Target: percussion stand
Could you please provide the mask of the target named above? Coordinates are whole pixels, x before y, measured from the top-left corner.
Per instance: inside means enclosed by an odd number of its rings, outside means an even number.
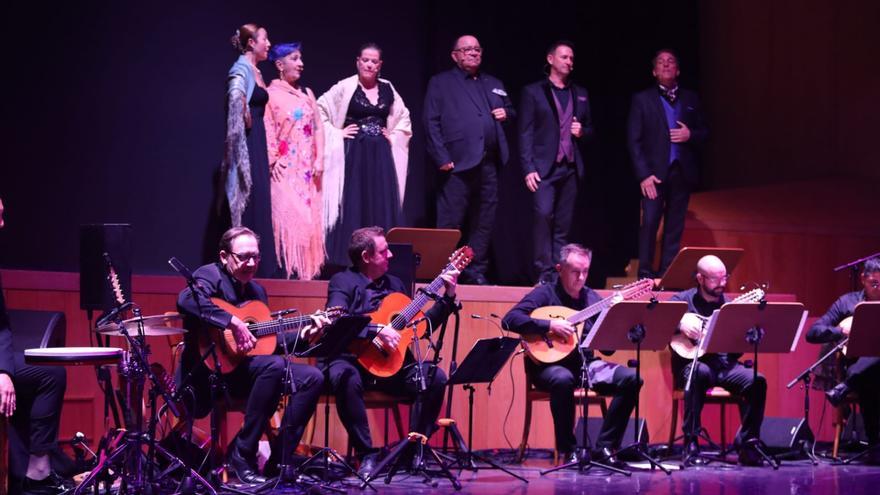
[[[143,324],[138,324],[138,337],[132,337],[124,324],[118,324],[119,331],[129,344],[131,361],[120,366],[120,376],[125,379],[127,404],[124,413],[127,431],[121,444],[110,452],[85,478],[75,491],[73,495],[79,495],[93,482],[98,475],[115,467],[114,471],[122,473],[122,491],[130,490],[135,493],[145,493],[151,490],[151,485],[154,480],[153,457],[157,451],[169,460],[175,468],[185,466],[182,461],[157,444],[153,436],[155,429],[155,400],[159,394],[163,395],[169,408],[175,416],[179,414],[170,395],[150,369],[147,356],[149,351],[144,341]],[[149,434],[145,439],[143,433],[143,413],[141,404],[145,377],[149,377],[152,385],[150,395],[152,416]],[[190,474],[202,481],[212,495],[216,493],[207,481],[202,478],[195,470],[189,468]],[[145,441],[149,443],[149,456],[144,460],[141,446]],[[135,306],[133,311],[136,318],[141,318],[140,310]]]

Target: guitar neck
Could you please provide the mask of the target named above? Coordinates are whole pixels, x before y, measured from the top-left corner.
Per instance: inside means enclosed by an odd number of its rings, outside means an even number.
[[[599,313],[610,306],[614,296],[609,296],[568,317],[567,319],[571,324],[576,325],[586,320]]]
[[[390,325],[397,330],[402,330],[415,316],[430,299],[426,293],[436,294],[443,284],[442,278],[438,275],[433,281],[417,293],[410,304],[409,304],[391,321]],[[440,274],[444,273],[449,269],[448,265]]]
[[[298,316],[263,322],[252,323],[247,326],[254,336],[258,338],[264,336],[269,335],[304,326],[312,321],[312,315]]]

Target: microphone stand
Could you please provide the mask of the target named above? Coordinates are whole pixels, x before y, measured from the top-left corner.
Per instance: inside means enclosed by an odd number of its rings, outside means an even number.
[[[820,365],[843,349],[847,345],[849,338],[844,338],[826,353],[787,384],[786,388],[790,389],[800,381],[803,381],[804,397],[804,422],[808,425],[809,417],[810,403],[809,392],[813,373]],[[807,445],[803,443],[802,447],[803,451],[810,459],[814,465],[818,465],[818,459]]]
[[[455,490],[461,490],[461,484],[456,476],[452,474],[438,454],[428,443],[428,435],[416,432],[410,432],[406,438],[402,439],[391,449],[390,453],[377,464],[373,472],[365,479],[361,485],[362,490],[369,486],[369,482],[378,477],[386,466],[392,465],[384,480],[385,484],[389,484],[399,468],[404,452],[415,449],[414,456],[418,465],[416,472],[422,475],[425,482],[436,487],[436,482],[431,478],[424,461],[425,454],[430,455],[438,465],[443,475],[449,479]],[[412,365],[415,369],[415,380],[419,385],[415,400],[411,410],[411,415],[421,413],[424,397],[427,387],[422,365],[427,360],[423,358],[418,342],[419,338],[416,331],[412,332],[412,344],[415,361]],[[439,355],[439,351],[435,355],[435,360]]]

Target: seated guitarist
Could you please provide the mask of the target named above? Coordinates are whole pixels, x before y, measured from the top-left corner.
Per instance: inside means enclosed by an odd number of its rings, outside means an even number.
[[[863,416],[866,435],[870,447],[876,447],[880,442],[880,380],[880,357],[859,357],[855,362],[847,363],[845,379],[826,393],[829,401],[835,406],[841,404],[850,391],[855,391],[858,396],[860,408]],[[874,257],[865,261],[861,276],[862,290],[848,293],[841,296],[822,317],[817,320],[808,331],[806,338],[808,342],[815,343],[837,342],[849,335],[850,325],[845,320],[853,315],[855,306],[862,301],[880,301],[880,257]],[[880,448],[874,448],[868,458],[868,462],[875,465],[880,464]]]
[[[696,369],[693,374],[691,386],[684,399],[684,417],[682,427],[685,437],[685,447],[683,458],[685,464],[702,464],[706,460],[699,456],[698,436],[701,428],[700,417],[705,400],[706,391],[715,386],[720,386],[743,397],[745,405],[740,408],[742,427],[735,443],[739,448],[739,463],[746,465],[761,465],[761,459],[755,451],[746,447],[749,440],[759,438],[765,407],[767,384],[763,375],[759,374],[756,382],[752,371],[737,361],[742,354],[706,354],[699,358]],[[688,302],[688,312],[681,319],[678,330],[692,340],[698,341],[701,335],[703,322],[697,315],[708,317],[726,302],[724,292],[729,277],[724,263],[717,256],[709,255],[698,260],[695,278],[698,286],[673,295],[671,300]],[[673,352],[672,357],[673,376],[678,388],[685,387],[693,360],[686,359]]]
[[[578,458],[574,430],[575,402],[574,391],[581,385],[581,371],[583,360],[587,362],[589,387],[600,393],[614,395],[595,445],[595,458],[614,464],[619,464],[613,454],[614,449],[619,448],[630,415],[634,408],[641,383],[637,383],[635,371],[624,366],[606,362],[593,355],[593,351],[585,351],[582,357],[577,347],[568,356],[552,364],[539,363],[532,359],[525,360],[525,370],[538,389],[548,391],[554,426],[556,446],[564,462],[576,462]],[[552,337],[563,339],[576,339],[576,328],[566,319],[535,319],[530,316],[534,310],[546,306],[563,306],[579,311],[602,299],[596,292],[585,286],[593,252],[577,244],[569,244],[562,247],[559,254],[559,262],[556,266],[559,276],[556,284],[544,284],[535,288],[508,312],[503,319],[503,326],[521,334],[545,333]],[[582,335],[586,335],[597,318],[585,320]]]
[[[199,352],[199,333],[230,329],[240,350],[247,351],[253,349],[257,340],[240,318],[218,307],[210,298],[220,298],[236,306],[254,300],[268,303],[265,289],[253,279],[260,261],[258,238],[254,232],[244,227],[233,227],[224,233],[220,241],[219,262],[202,266],[194,272],[196,291],[185,288],[178,297],[178,311],[185,316],[185,327],[189,330],[185,338],[185,349],[181,356],[180,377],[192,371],[191,384],[193,392],[194,415],[198,418],[206,416],[212,407],[209,377],[210,370],[204,365]],[[243,483],[263,483],[267,479],[258,473],[256,462],[258,442],[269,419],[275,412],[282,393],[285,364],[284,358],[278,355],[258,355],[244,358],[233,371],[224,370],[223,380],[227,391],[232,397],[246,400],[244,423],[230,446],[227,457],[228,466]],[[284,415],[284,441],[294,446],[298,443],[320,397],[323,381],[322,373],[315,367],[303,364],[292,364],[291,371],[295,389]],[[303,328],[303,333],[312,333],[314,328],[320,328],[324,322],[316,318],[315,327]]]
[[[336,397],[337,410],[360,463],[359,473],[363,476],[370,475],[378,461],[378,453],[373,448],[363,396],[364,389],[382,390],[397,396],[415,398],[418,388],[415,378],[416,369],[411,355],[407,352],[406,361],[400,371],[387,378],[376,378],[368,372],[351,356],[339,356],[329,363],[330,386]],[[377,310],[385,297],[394,292],[406,293],[403,281],[387,273],[392,256],[382,228],[373,226],[355,230],[351,235],[348,252],[353,265],[348,270],[335,274],[329,281],[327,305],[344,307],[349,314],[368,314]],[[422,366],[427,388],[420,405],[414,406],[410,414],[410,430],[430,436],[441,408],[447,378],[443,370],[426,364]],[[452,270],[442,275],[445,292],[426,313],[430,325],[436,328],[445,321],[453,309],[458,271]],[[364,332],[359,338],[376,339],[388,350],[397,349],[401,335],[389,326],[380,326],[377,334],[374,328]]]

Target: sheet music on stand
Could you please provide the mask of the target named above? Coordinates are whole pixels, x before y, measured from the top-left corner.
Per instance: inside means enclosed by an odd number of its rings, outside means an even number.
[[[683,314],[687,311],[687,303],[680,301],[667,301],[655,303],[647,301],[621,301],[602,311],[581,344],[582,348],[601,350],[636,350],[636,344],[629,340],[627,333],[630,329],[639,325],[647,326],[648,330],[640,344],[641,350],[661,350],[666,347]]]
[[[847,357],[875,357],[880,356],[880,341],[877,337],[876,331],[880,328],[880,301],[864,301],[857,304],[853,313],[853,319],[846,353]]]
[[[808,315],[802,303],[792,302],[778,302],[776,303],[727,303],[713,313],[707,326],[703,349],[709,353],[749,353],[754,351],[754,345],[745,339],[748,329],[757,328],[763,330],[759,351],[763,353],[784,353],[795,352]]]

